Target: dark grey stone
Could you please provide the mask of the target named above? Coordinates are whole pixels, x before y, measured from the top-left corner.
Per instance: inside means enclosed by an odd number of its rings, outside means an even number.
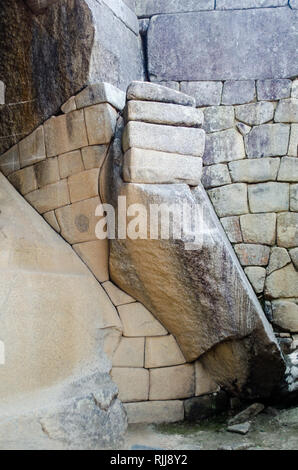
[[[246,151],[248,158],[257,158],[275,156],[283,156],[287,154],[290,130],[290,126],[283,124],[264,124],[253,128],[248,135],[244,137]]]
[[[280,78],[287,78],[298,75],[298,57],[296,25],[297,21],[297,12],[288,8],[274,8],[270,9],[260,9],[229,11],[216,11],[156,16],[152,18],[148,32],[148,72],[158,80],[192,81],[201,80],[238,80]]]
[[[240,81],[227,81],[224,83],[222,99],[222,104],[228,105],[232,105],[248,103],[254,100],[256,94],[255,85],[255,81],[251,80],[242,80]]]
[[[220,391],[220,392],[212,394],[199,397],[195,397],[188,399],[184,401],[185,416],[185,420],[190,422],[194,422],[202,420],[210,417],[215,416],[229,409],[229,400],[228,396],[224,391]]]
[[[288,79],[274,79],[270,80],[257,80],[257,92],[258,100],[277,100],[286,98],[290,97],[291,91],[292,81]]]
[[[205,10],[214,10],[214,0],[136,0],[136,12],[138,17],[150,17],[154,15],[161,14],[178,13],[187,12],[191,12]]]

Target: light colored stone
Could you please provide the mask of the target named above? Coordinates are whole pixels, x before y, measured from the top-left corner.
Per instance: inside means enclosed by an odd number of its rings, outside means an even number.
[[[245,138],[245,145],[248,158],[254,158],[282,156],[287,154],[288,148],[290,127],[284,124],[264,124],[253,128]]]
[[[149,400],[164,400],[186,398],[193,396],[195,393],[195,389],[194,364],[185,364],[180,366],[152,369],[150,371],[150,383]]]
[[[241,122],[238,122],[236,125],[236,126],[238,130],[241,134],[243,136],[247,135],[251,130],[251,127]]]
[[[119,345],[113,357],[113,362],[112,360],[113,367],[123,367],[144,368],[144,357],[145,343],[145,339],[141,337],[139,338],[128,338],[122,337]],[[130,388],[134,388],[134,383],[132,383]]]
[[[251,212],[256,213],[272,212],[287,211],[289,208],[289,184],[285,183],[267,182],[269,183],[262,183],[249,185],[248,190],[248,194],[249,204]]]
[[[298,211],[298,184],[294,184],[290,185],[290,210],[293,211]]]
[[[59,155],[75,150],[88,145],[86,130],[83,111],[79,110],[71,113],[56,117],[55,116],[45,122],[44,126],[46,150],[48,157]]]
[[[133,147],[137,147],[147,149],[181,154],[185,155],[202,156],[204,152],[205,142],[205,134],[203,130],[199,129],[179,127],[168,126],[136,122],[129,122],[124,129],[123,138],[123,150],[126,151]]]
[[[260,125],[272,120],[274,115],[274,107],[273,103],[264,101],[255,103],[241,105],[235,107],[235,115],[238,120],[248,125],[253,126]]]
[[[58,208],[66,205],[70,203],[69,196],[68,186],[66,180],[60,180],[59,182],[48,185],[34,191],[26,195],[26,200],[41,214]]]
[[[283,300],[274,301],[272,302],[273,318],[273,323],[284,330],[289,331],[293,333],[298,333],[298,305],[292,302],[287,301]]]
[[[292,82],[288,79],[272,79],[268,80],[257,80],[257,90],[258,100],[268,100],[270,101],[284,99],[289,97],[291,92],[291,88]]]
[[[184,0],[182,4],[182,2],[178,0],[136,0],[136,12],[139,17],[150,17],[154,15],[160,14],[179,13],[186,12],[191,12],[205,10],[213,10],[214,6],[213,0]]]
[[[204,161],[205,165],[227,162],[241,159],[245,158],[245,152],[244,147],[243,138],[240,133],[233,129],[223,131],[219,132],[215,132],[206,136],[206,146],[204,156]]]
[[[276,180],[278,170],[279,170],[280,161],[279,158],[263,158],[261,159],[253,160],[247,159],[239,161],[231,162],[228,164],[233,183],[234,182],[243,182],[252,183],[268,181],[272,180]]]
[[[104,2],[111,10],[117,18],[135,34],[138,35],[139,30],[138,25],[138,21],[135,13],[134,8],[131,3],[127,5],[128,1],[118,0],[103,0]]]
[[[246,184],[240,183],[237,183],[229,185],[209,190],[208,193],[216,212],[219,217],[223,217],[244,214],[248,212],[247,193],[247,188]]]
[[[291,258],[292,261],[296,269],[298,270],[298,248],[292,248],[294,249],[290,249],[289,251]]]
[[[57,233],[60,233],[60,227],[56,218],[55,213],[54,211],[50,211],[48,212],[43,214],[44,219],[45,219]]]
[[[217,0],[216,7],[217,9],[228,10],[232,9],[259,8],[276,7],[283,6],[287,6],[287,0]]]
[[[138,121],[156,124],[162,124],[179,126],[184,127],[200,127],[204,121],[204,116],[201,110],[192,107],[158,102],[132,100],[127,102],[127,105],[125,111],[125,116],[126,122],[131,121]]]
[[[281,159],[281,163],[278,175],[278,181],[298,182],[298,159],[296,158],[288,157],[284,157]]]
[[[274,118],[275,122],[284,122],[297,123],[298,121],[298,99],[291,98],[289,99],[281,100],[278,104],[277,108],[275,112],[275,116]]]
[[[266,269],[261,267],[255,266],[251,266],[244,269],[246,275],[251,283],[253,288],[257,294],[263,293],[265,281],[266,275]]]
[[[276,213],[269,213],[267,214],[247,214],[240,217],[240,222],[243,239],[244,243],[259,243],[269,245],[274,245],[276,241]]]
[[[274,299],[283,298],[288,298],[297,296],[298,282],[298,273],[295,269],[292,264],[290,264],[276,271],[267,276],[265,284],[265,295],[269,297]]]
[[[203,169],[202,182],[205,188],[208,189],[232,183],[229,171],[227,165],[223,164],[217,164],[215,165],[205,166]]]
[[[70,195],[70,199],[72,203],[98,196],[99,192],[98,187],[99,169],[95,168],[93,169],[84,171],[71,176],[68,179],[68,183]]]
[[[162,336],[167,334],[167,330],[160,324],[158,320],[153,317],[153,316],[141,303],[137,302],[132,304],[124,305],[118,307],[118,311],[123,325],[123,335],[128,337],[151,336]]]
[[[61,107],[61,111],[65,114],[66,114],[70,112],[74,111],[77,109],[76,104],[75,96],[71,96]]]
[[[153,368],[173,366],[177,365],[184,364],[186,361],[175,339],[171,334],[167,336],[157,337],[147,337],[145,347],[145,368]]]
[[[291,97],[297,99],[298,99],[298,79],[297,79],[292,82]]]
[[[269,259],[270,252],[270,248],[266,246],[262,245],[254,244],[238,244],[234,246],[234,248],[236,253],[239,259],[242,266],[267,266]]]
[[[195,364],[195,396],[200,396],[217,392],[219,388],[218,386],[211,377],[209,373],[203,366],[200,361],[196,361]]]
[[[205,131],[209,133],[228,129],[234,127],[234,108],[231,106],[212,106],[204,109],[204,123],[203,127]]]
[[[75,151],[63,154],[58,157],[58,161],[59,167],[60,177],[64,179],[65,178],[71,176],[84,170],[84,167],[82,161],[81,153],[80,149]]]
[[[0,169],[2,173],[6,176],[20,169],[19,152],[19,148],[17,144],[10,149],[6,152],[0,156]]]
[[[298,246],[298,213],[293,212],[284,213],[278,214],[277,219],[277,242],[278,246],[281,246],[287,248],[294,248]]]
[[[42,125],[34,131],[34,132],[24,139],[19,142],[19,148],[20,164],[21,168],[34,164],[46,158],[45,146],[44,139],[44,129]]]
[[[103,284],[104,288],[111,300],[114,305],[117,306],[128,304],[135,302],[135,299],[130,296],[117,287],[116,285],[109,281],[108,281]]]
[[[129,424],[151,424],[172,423],[176,422],[183,421],[184,417],[184,410],[183,401],[173,400],[169,401],[151,401],[135,403],[127,403],[124,405],[127,415]]]
[[[289,156],[298,157],[298,124],[292,124],[291,127],[290,139],[288,153]]]
[[[4,105],[5,103],[5,83],[2,81],[0,81],[0,105]]]
[[[84,201],[81,201],[59,209],[55,210],[58,222],[61,228],[61,235],[71,244],[96,240],[96,235],[95,231],[98,220],[95,216],[96,207],[101,203],[99,197],[95,197]]]
[[[177,91],[180,91],[180,86],[179,82],[171,81],[161,81],[156,83],[162,86],[164,86],[173,89]],[[148,27],[149,25],[150,19],[147,19],[143,20],[138,20],[141,21],[147,21],[148,23]]]
[[[60,178],[58,163],[58,158],[50,158],[38,163],[34,167],[34,171],[36,175],[36,179],[37,181],[38,187],[42,187],[50,184],[58,182]]]
[[[241,243],[243,240],[240,225],[240,221],[239,217],[235,216],[233,216],[229,217],[221,218],[220,220],[229,239],[231,243]]]
[[[94,168],[101,168],[102,165],[106,155],[108,147],[107,145],[99,145],[95,146],[89,146],[82,149],[82,156],[85,169],[88,170]]]
[[[109,144],[110,141],[114,133],[117,117],[117,113],[113,107],[106,103],[103,103],[89,107],[84,109],[87,130],[89,145],[104,144]],[[86,146],[85,144],[80,147]]]
[[[177,104],[179,105],[194,106],[196,101],[190,96],[184,93],[179,92],[175,90],[152,83],[135,81],[130,84],[127,90],[127,100],[133,100],[152,101]]]
[[[202,159],[197,157],[167,153],[151,150],[147,150],[136,148],[131,148],[126,152],[124,157],[123,176],[124,181],[131,183],[155,183],[159,184],[170,183],[185,183],[195,187],[200,183],[202,172]]]
[[[119,368],[113,367],[111,374],[112,380],[117,384],[119,391],[119,399],[123,402],[134,402],[148,400],[149,388],[149,372],[142,368]]]
[[[122,111],[125,105],[125,93],[111,84],[102,82],[104,83],[93,84],[87,87],[78,94],[75,98],[77,108],[79,109],[97,104],[108,103],[112,106],[118,110]]]
[[[270,259],[269,264],[267,269],[267,273],[270,274],[275,271],[282,268],[291,262],[290,256],[285,248],[275,247],[273,247],[271,251]]]
[[[242,435],[246,435],[249,431],[251,427],[251,423],[249,422],[245,422],[245,423],[233,425],[227,427],[227,431],[231,433],[234,433]]]
[[[196,102],[196,106],[199,107],[201,106],[220,105],[223,85],[221,81],[199,81],[197,82],[188,81],[184,82],[181,82],[181,91],[185,93],[194,97]]]
[[[224,83],[222,99],[222,104],[229,105],[237,105],[252,102],[255,98],[256,92],[255,85],[255,81],[251,80],[247,80],[231,81],[228,80]]]
[[[109,253],[108,240],[94,240],[72,245],[73,248],[81,259],[82,259],[87,266],[99,282],[104,282],[109,279],[109,275],[108,262]]]
[[[13,173],[8,176],[8,178],[11,183],[22,195],[26,195],[28,193],[37,189],[37,183],[33,166],[31,166],[22,169]]]

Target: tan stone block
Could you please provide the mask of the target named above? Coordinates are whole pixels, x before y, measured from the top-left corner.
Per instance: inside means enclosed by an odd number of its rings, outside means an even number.
[[[160,336],[167,335],[167,331],[140,302],[130,304],[124,305],[118,307],[118,311],[123,325],[123,335],[128,337],[151,336]]]
[[[103,284],[104,288],[111,300],[115,306],[118,306],[131,303],[136,302],[136,300],[117,287],[116,285],[109,281],[108,281]]]
[[[34,164],[45,159],[46,157],[45,145],[44,134],[44,130],[43,126],[40,126],[32,133],[23,140],[19,142],[19,146],[20,164],[21,168]]]
[[[112,380],[117,384],[119,391],[119,399],[123,402],[130,402],[143,401],[148,400],[149,390],[149,372],[142,368],[113,368],[111,374]]]
[[[95,228],[98,221],[95,215],[96,208],[100,203],[99,196],[88,200],[78,202],[61,208],[56,211],[57,220],[61,228],[61,235],[71,244],[89,241],[96,240]]]
[[[71,176],[84,170],[83,162],[82,161],[81,153],[80,149],[75,151],[63,154],[58,157],[59,170],[61,178],[65,178]]]
[[[117,116],[117,112],[108,103],[104,103],[89,107],[84,110],[89,143],[90,145],[103,144],[108,144],[113,136],[116,124]]]
[[[58,159],[56,158],[50,158],[43,161],[39,163],[34,166],[34,170],[36,175],[37,183],[39,187],[42,187],[59,181],[60,179],[58,163]]]
[[[106,282],[109,278],[109,272],[108,265],[109,251],[108,240],[96,240],[73,245],[73,248],[79,256],[84,262],[88,267],[99,282]]]
[[[101,168],[102,165],[104,160],[107,153],[108,147],[107,145],[98,145],[96,146],[89,146],[82,149],[82,155],[84,166],[86,170],[94,168]]]
[[[43,216],[45,219],[51,226],[56,232],[60,233],[60,227],[59,225],[54,211],[50,211],[48,212],[43,214]]]
[[[71,203],[91,198],[97,196],[99,193],[98,184],[99,186],[98,178],[99,180],[99,169],[95,169],[87,170],[77,174],[73,175],[68,178],[68,181]]]
[[[20,168],[19,153],[19,149],[18,145],[15,145],[6,152],[0,156],[0,169],[2,173],[6,176],[7,176],[13,172],[19,170]]]
[[[37,189],[37,183],[33,166],[30,166],[15,172],[9,175],[8,178],[9,180],[13,185],[22,195],[26,195],[28,193]]]
[[[164,400],[186,398],[193,396],[195,393],[195,389],[194,364],[185,364],[178,366],[154,369],[150,370],[150,383],[149,400]]]
[[[114,367],[129,367],[144,368],[144,354],[145,338],[142,337],[138,338],[128,338],[122,337],[120,344],[117,349],[114,355],[112,363]]]
[[[77,109],[76,107],[76,103],[75,96],[71,96],[61,107],[61,111],[65,114],[66,114],[73,111]]]
[[[152,401],[133,403],[127,403],[124,405],[127,415],[129,424],[149,424],[172,423],[176,422],[183,421],[184,417],[184,410],[183,401],[173,400],[169,401]]]
[[[70,202],[67,182],[66,180],[62,180],[56,183],[48,185],[40,189],[34,191],[26,195],[26,200],[41,214],[66,205]]]
[[[88,145],[84,116],[83,110],[80,110],[56,117],[55,116],[45,122],[44,126],[45,136],[45,140],[47,155],[49,157],[66,153]]]
[[[218,391],[219,387],[214,381],[208,372],[199,361],[195,361],[195,396],[199,396],[212,393]]]
[[[160,337],[150,337],[146,338],[145,353],[145,368],[154,368],[172,366],[177,365],[184,364],[186,361],[178,345],[176,339],[171,335]]]

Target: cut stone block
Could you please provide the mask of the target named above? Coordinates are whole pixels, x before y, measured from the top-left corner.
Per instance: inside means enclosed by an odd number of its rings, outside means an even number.
[[[112,379],[118,387],[119,391],[119,399],[123,402],[132,402],[143,401],[148,400],[149,388],[149,372],[142,368],[118,368],[114,367],[111,372]]]
[[[236,126],[238,130],[241,134],[243,136],[247,135],[251,130],[251,127],[241,122],[238,122],[236,125]]]
[[[124,181],[134,183],[185,183],[196,187],[200,182],[202,173],[202,159],[197,157],[179,155],[151,150],[147,150],[136,148],[130,148],[125,154],[124,158],[123,175]]]
[[[296,269],[298,270],[298,248],[296,248],[289,250],[289,251],[291,258],[292,261]]]
[[[197,107],[203,106],[220,105],[221,101],[222,90],[223,86],[221,81],[199,81],[197,82],[187,81],[185,82],[181,82],[181,91],[185,93],[194,97],[196,102]]]
[[[117,18],[130,30],[137,36],[139,31],[138,22],[135,12],[134,3],[133,5],[132,0],[104,0],[104,2]]]
[[[283,156],[287,154],[288,148],[290,127],[284,124],[266,124],[254,127],[245,138],[245,145],[248,158],[257,158],[275,156]]]
[[[71,113],[56,117],[55,116],[45,122],[44,126],[46,150],[48,157],[59,155],[75,150],[88,145],[84,116],[84,112],[80,110]]]
[[[20,169],[19,150],[19,149],[18,145],[14,145],[13,147],[6,152],[0,156],[0,169],[2,173],[6,176]]]
[[[298,158],[288,157],[284,157],[281,159],[281,163],[278,175],[278,181],[298,182]]]
[[[127,100],[139,100],[160,102],[177,104],[187,106],[195,106],[195,102],[194,98],[184,93],[179,92],[175,90],[153,83],[134,81],[129,86],[127,90]]]
[[[59,170],[61,179],[62,178],[66,178],[80,172],[84,170],[83,162],[82,161],[81,153],[80,149],[75,151],[63,154],[58,157]]]
[[[22,195],[26,195],[28,193],[37,189],[38,188],[33,165],[22,169],[11,174],[7,177],[12,184]]]
[[[217,391],[218,391],[219,387],[218,386],[211,377],[209,373],[203,366],[200,362],[201,361],[196,361],[195,364],[195,394],[196,396],[200,396],[213,393]]]
[[[204,111],[204,122],[203,129],[207,132],[214,132],[228,129],[234,127],[234,116],[235,118],[234,108],[231,106],[213,106],[207,107]]]
[[[118,307],[118,311],[123,325],[123,335],[129,337],[152,336],[160,336],[167,335],[167,330],[161,325],[159,321],[155,319],[151,313],[139,302],[135,302],[127,305],[123,305]]]
[[[40,126],[31,134],[24,139],[19,142],[19,150],[20,164],[21,168],[32,165],[46,158],[45,146],[44,135],[44,130],[43,126]]]
[[[94,197],[100,193],[98,188],[99,184],[98,180],[99,178],[99,169],[95,168],[93,169],[84,171],[71,176],[68,178],[68,182],[70,195],[70,199],[72,203]]]
[[[222,104],[229,105],[234,105],[248,103],[254,100],[256,95],[255,82],[254,80],[250,80],[230,81],[229,80],[224,83],[222,99]]]
[[[251,8],[261,8],[274,7],[287,6],[287,0],[217,0],[216,5],[216,9],[229,10]]]
[[[204,156],[204,164],[207,165],[218,163],[227,162],[235,160],[239,160],[245,158],[245,152],[244,147],[243,138],[240,133],[233,129],[223,131],[219,132],[215,132],[206,136],[206,146]]]
[[[106,103],[103,103],[89,107],[84,109],[87,130],[89,145],[104,144],[108,144],[113,136],[115,129],[117,117],[117,113],[113,107]]]
[[[98,168],[100,169],[102,165],[106,155],[108,147],[107,145],[98,145],[96,146],[89,146],[82,149],[82,156],[85,169],[88,170],[94,168]]]
[[[252,126],[260,125],[272,120],[274,115],[274,111],[275,109],[273,103],[264,101],[255,103],[241,105],[235,107],[235,115],[238,120]]]
[[[266,246],[262,245],[252,244],[238,244],[234,246],[234,248],[236,253],[239,259],[242,266],[267,266],[269,259],[270,252],[270,248]]]
[[[244,214],[248,212],[247,193],[247,188],[246,184],[240,183],[237,183],[229,185],[209,190],[208,193],[212,202],[216,212],[219,217],[223,217]]]
[[[109,253],[108,240],[95,240],[93,241],[85,242],[72,245],[74,249],[78,255],[84,262],[99,282],[106,282],[109,278],[109,274],[108,263]]]
[[[179,82],[171,81],[161,81],[159,82],[155,82],[156,84],[173,89],[177,91],[180,91],[180,86]],[[150,19],[147,19],[143,20],[138,20],[141,21],[147,21],[148,23],[148,27],[149,25]]]
[[[60,233],[60,227],[56,218],[55,212],[54,211],[50,211],[48,212],[43,214],[44,219],[45,219],[57,233]]]
[[[69,196],[68,186],[66,180],[60,180],[59,182],[55,183],[45,186],[26,195],[26,200],[41,214],[58,208],[66,205],[70,203]]]
[[[257,92],[258,100],[268,100],[270,101],[284,99],[290,97],[292,82],[288,79],[272,79],[268,80],[257,80]]]
[[[275,116],[274,118],[275,122],[282,122],[297,123],[298,121],[298,99],[291,98],[289,99],[281,100],[278,104],[277,108],[275,112]]]
[[[146,338],[145,353],[145,368],[152,368],[165,367],[177,365],[184,364],[186,361],[175,339],[171,334],[167,336],[159,337],[150,337]]]
[[[251,212],[256,213],[272,212],[287,211],[289,208],[289,184],[285,183],[267,182],[269,183],[261,183],[257,184],[249,185],[248,190],[248,194],[249,204]]]
[[[293,211],[298,211],[298,184],[294,184],[290,186],[290,210]]]
[[[280,298],[291,298],[297,296],[298,282],[298,273],[291,263],[283,268],[275,271],[266,278],[265,287],[265,295],[269,298],[277,299]]]
[[[266,269],[261,267],[256,266],[252,266],[244,269],[246,275],[251,283],[253,288],[257,294],[263,293],[265,281],[266,275]]]
[[[161,14],[177,13],[198,11],[205,10],[213,10],[214,6],[213,0],[184,0],[183,2],[175,0],[136,0],[136,12],[137,16],[142,17],[150,17],[154,15]]]
[[[111,300],[115,306],[118,306],[135,302],[135,299],[130,296],[116,286],[116,285],[109,281],[108,281],[103,284],[104,288]]]
[[[36,176],[38,187],[42,187],[50,184],[58,182],[60,178],[58,163],[58,158],[50,158],[34,165],[34,169]]]
[[[298,99],[298,79],[297,79],[292,82],[291,95],[292,98]]]
[[[125,110],[125,116],[126,122],[131,121],[138,121],[157,124],[162,124],[186,127],[199,127],[202,125],[204,118],[203,112],[200,110],[192,107],[165,103],[133,100],[127,102],[127,106]]]
[[[293,333],[298,333],[298,306],[293,302],[283,300],[281,301],[272,301],[273,319],[273,323],[280,328],[284,330],[289,331]]]
[[[240,217],[240,222],[243,239],[244,243],[259,243],[269,245],[274,245],[276,241],[276,213],[270,213],[268,214],[247,214]]]
[[[228,164],[232,179],[233,182],[241,182],[252,183],[263,182],[272,180],[275,181],[278,173],[280,162],[280,158],[262,158],[260,159],[246,159],[239,161],[231,162]]]
[[[298,124],[292,124],[291,127],[290,139],[288,153],[289,156],[298,157]]]
[[[181,154],[185,155],[202,156],[204,152],[205,142],[205,132],[201,129],[168,126],[136,122],[129,122],[126,126],[123,133],[123,148],[125,152],[131,148],[135,147],[154,150]]]
[[[270,274],[275,271],[282,268],[291,262],[290,256],[285,248],[275,247],[273,247],[271,252],[269,264],[267,269],[267,273]]]
[[[298,213],[293,212],[284,213],[278,214],[277,219],[277,244],[282,247],[289,248],[294,248],[298,246]]]
[[[233,216],[229,217],[221,218],[220,220],[229,239],[231,243],[241,243],[243,240],[240,225],[240,221],[239,217],[235,216]]]
[[[61,111],[65,114],[66,114],[70,112],[74,111],[77,109],[76,104],[75,96],[71,96],[61,107]]]
[[[126,411],[129,424],[151,424],[172,423],[176,422],[183,421],[184,417],[184,410],[183,401],[173,400],[169,401],[151,401],[135,403],[126,403],[124,407]]]
[[[164,400],[186,398],[193,396],[195,392],[194,364],[185,364],[180,366],[152,369],[150,371],[150,383],[149,400]]]
[[[229,171],[227,165],[223,164],[217,164],[215,165],[205,166],[203,169],[202,182],[203,186],[207,189],[232,183]]]
[[[112,360],[113,367],[129,367],[144,368],[144,357],[145,343],[145,339],[141,337],[139,338],[128,338],[122,337],[119,345],[113,357],[113,362]],[[134,384],[131,384],[131,387],[134,387]]]
[[[118,110],[122,111],[125,106],[125,102],[126,98],[125,93],[111,84],[103,82],[103,83],[94,84],[87,87],[78,94],[75,98],[77,108],[79,109],[90,106],[103,103],[108,103]]]

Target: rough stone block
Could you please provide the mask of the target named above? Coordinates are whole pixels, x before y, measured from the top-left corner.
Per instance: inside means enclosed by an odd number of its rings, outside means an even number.
[[[294,248],[290,250],[289,251],[291,258],[292,261],[296,269],[298,270],[298,248]]]
[[[14,145],[13,147],[6,152],[0,156],[0,169],[2,173],[6,176],[20,169],[19,150],[19,149],[18,145]]]
[[[291,98],[289,99],[281,100],[278,104],[278,105],[275,112],[275,116],[274,118],[275,122],[282,122],[297,123],[298,121],[298,99]]]
[[[63,154],[58,157],[58,161],[60,176],[62,178],[66,178],[75,174],[78,173],[82,172],[84,169],[81,153],[80,149],[75,151]]]
[[[271,251],[270,259],[269,264],[267,269],[267,273],[270,274],[275,271],[282,268],[291,262],[290,256],[285,248],[275,247],[273,247]]]
[[[277,180],[279,181],[298,182],[298,158],[288,157],[284,157],[281,159],[281,163],[279,171]]]
[[[193,396],[195,392],[194,364],[185,364],[180,366],[152,369],[150,371],[150,383],[149,400],[164,400],[186,398]]]
[[[71,113],[56,117],[55,116],[45,122],[44,126],[46,150],[48,157],[59,155],[75,150],[88,145],[84,116],[83,110],[79,110]]]
[[[114,133],[117,119],[117,113],[113,107],[106,103],[103,103],[89,107],[84,109],[87,130],[89,145],[104,144],[109,144],[110,141]]]
[[[141,337],[139,338],[128,338],[122,337],[119,345],[113,357],[112,363],[114,367],[129,367],[144,368],[144,357],[145,343],[145,339]],[[132,388],[135,384],[131,384]]]
[[[290,210],[293,211],[298,211],[298,184],[294,184],[290,186]]]
[[[264,101],[260,102],[240,105],[235,107],[235,115],[238,120],[252,126],[260,125],[270,121],[273,119],[275,109],[273,103]]]
[[[109,255],[109,248],[107,240],[96,240],[75,244],[74,243],[73,248],[81,259],[83,260],[95,277],[99,282],[103,282],[108,281],[109,277],[108,261]]]
[[[283,330],[289,331],[293,333],[298,333],[298,305],[292,302],[283,300],[281,301],[273,301],[272,303],[273,319],[273,323],[277,326]]]
[[[195,395],[198,396],[209,394],[216,392],[219,388],[218,386],[211,377],[209,373],[203,366],[200,362],[201,361],[196,361],[195,364]]]
[[[235,160],[239,160],[245,158],[245,152],[244,147],[243,138],[237,131],[233,129],[227,130],[206,135],[206,143],[204,157],[204,164],[207,165],[218,163],[227,162]]]
[[[252,183],[263,182],[272,180],[274,181],[276,180],[278,169],[279,171],[280,159],[278,158],[262,158],[260,159],[247,159],[239,161],[231,162],[228,164],[233,183],[234,182],[243,182]]]
[[[240,217],[240,222],[243,239],[244,243],[259,243],[269,245],[274,245],[276,240],[276,214],[272,213],[267,214],[247,214]]]
[[[71,96],[61,107],[61,111],[65,114],[66,114],[70,112],[74,111],[77,109],[76,104],[75,96]]]
[[[203,130],[199,129],[179,127],[167,126],[152,124],[137,122],[129,122],[124,129],[123,138],[123,148],[126,152],[129,148],[135,147],[154,150],[181,154],[186,155],[202,156],[204,152],[205,142],[205,134]]]
[[[26,195],[26,200],[41,214],[61,207],[66,205],[70,203],[69,196],[67,181],[65,180],[60,180],[59,182],[55,183],[45,186]]]
[[[126,96],[124,92],[111,84],[103,82],[103,83],[94,84],[87,87],[78,94],[75,98],[77,108],[79,109],[90,106],[103,103],[108,103],[118,110],[122,111],[125,106]]]
[[[255,290],[256,294],[259,294],[263,292],[264,288],[265,281],[266,275],[266,269],[261,267],[256,266],[252,266],[251,267],[247,267],[244,271],[252,285],[253,289]]]
[[[8,178],[9,180],[16,189],[23,195],[25,195],[30,192],[35,190],[38,188],[33,165],[17,171],[9,175]]]
[[[116,285],[109,281],[108,281],[103,284],[104,288],[111,300],[115,306],[118,306],[135,302],[135,299],[130,296],[116,286]]]
[[[200,181],[202,173],[202,159],[197,157],[160,152],[151,150],[147,150],[136,148],[132,148],[125,153],[123,171],[123,177],[125,182],[140,183],[156,183],[160,184],[167,183],[185,183],[196,187]]]
[[[116,368],[114,367],[111,372],[112,379],[118,387],[119,391],[119,399],[123,402],[132,402],[143,401],[148,400],[149,386],[149,372],[142,368]]]
[[[60,227],[59,225],[54,211],[53,210],[43,214],[44,219],[45,219],[52,228],[58,233],[60,233]]]
[[[233,216],[229,217],[221,218],[220,220],[227,235],[231,243],[241,243],[243,240],[240,225],[240,221],[239,217],[235,216]]]
[[[269,259],[270,252],[270,248],[266,246],[262,245],[252,244],[239,244],[234,246],[237,255],[239,259],[242,266],[267,266]]]
[[[182,2],[178,0],[136,0],[136,12],[137,16],[142,17],[150,17],[154,15],[161,14],[191,12],[205,10],[213,10],[214,6],[214,0],[185,0]]]
[[[194,82],[189,81],[185,82],[181,82],[181,91],[185,93],[194,97],[196,102],[196,106],[199,107],[201,106],[220,105],[223,85],[221,81],[202,81]]]
[[[49,158],[35,165],[34,169],[36,176],[38,187],[42,187],[50,184],[58,182],[60,178],[58,163],[58,158]]]
[[[101,168],[107,153],[108,147],[107,145],[96,145],[94,146],[89,146],[82,149],[82,156],[85,169],[88,170],[94,168]]]
[[[269,298],[277,299],[282,298],[291,298],[297,296],[298,280],[298,273],[292,264],[289,264],[281,269],[275,271],[268,276],[267,276],[265,284],[265,295]]]
[[[135,81],[131,83],[127,90],[127,100],[134,100],[151,101],[169,103],[188,106],[195,106],[195,102],[194,98],[184,93],[179,92],[175,90],[153,83]]]
[[[204,122],[203,129],[207,132],[212,132],[224,130],[228,129],[234,126],[234,108],[231,106],[213,106],[207,107],[204,111]]]
[[[208,193],[218,216],[223,217],[244,214],[248,212],[247,193],[247,188],[246,184],[240,183],[237,183],[229,185],[209,190]]]
[[[203,168],[202,183],[206,189],[212,188],[232,183],[229,171],[227,165],[223,164],[214,165],[206,166]]]
[[[245,145],[248,158],[257,158],[275,156],[282,156],[287,154],[289,139],[289,133],[290,129],[289,126],[282,124],[265,124],[253,128],[249,134],[245,138]]]
[[[290,139],[288,153],[289,156],[298,157],[298,124],[292,124],[291,127]]]
[[[31,134],[21,141],[19,143],[19,148],[20,164],[21,168],[32,165],[46,158],[45,146],[44,139],[44,129],[42,125]]]
[[[186,361],[175,339],[171,334],[167,336],[157,337],[150,337],[146,338],[145,351],[145,368],[152,368],[165,367],[177,365],[184,364]]]
[[[229,81],[229,80],[224,83],[222,99],[222,104],[229,105],[234,105],[248,103],[254,100],[256,95],[255,80],[249,80]]]
[[[272,212],[287,211],[289,208],[289,184],[285,183],[267,182],[269,183],[262,183],[249,185],[248,190],[248,196],[249,204],[251,212],[256,213]]]
[[[169,401],[151,401],[135,403],[127,403],[123,405],[126,411],[129,424],[151,424],[172,423],[176,422],[183,421],[184,417],[184,410],[183,401],[173,400]]]
[[[121,320],[123,324],[123,335],[128,337],[151,336],[160,336],[167,335],[167,331],[153,316],[141,303],[136,302],[131,304],[119,306],[118,310]]]
[[[84,171],[71,176],[68,179],[68,183],[70,195],[70,199],[72,203],[91,198],[97,196],[99,193],[98,184],[99,186],[99,169],[95,168],[93,169]]]
[[[290,97],[292,82],[288,79],[273,79],[269,80],[257,80],[257,94],[258,100],[268,100],[270,101],[284,99]]]
[[[287,0],[217,0],[216,5],[217,9],[227,10],[256,8],[279,7],[287,5]]]
[[[298,213],[293,212],[284,213],[278,214],[277,221],[277,244],[282,247],[289,248],[294,248],[298,246]]]

